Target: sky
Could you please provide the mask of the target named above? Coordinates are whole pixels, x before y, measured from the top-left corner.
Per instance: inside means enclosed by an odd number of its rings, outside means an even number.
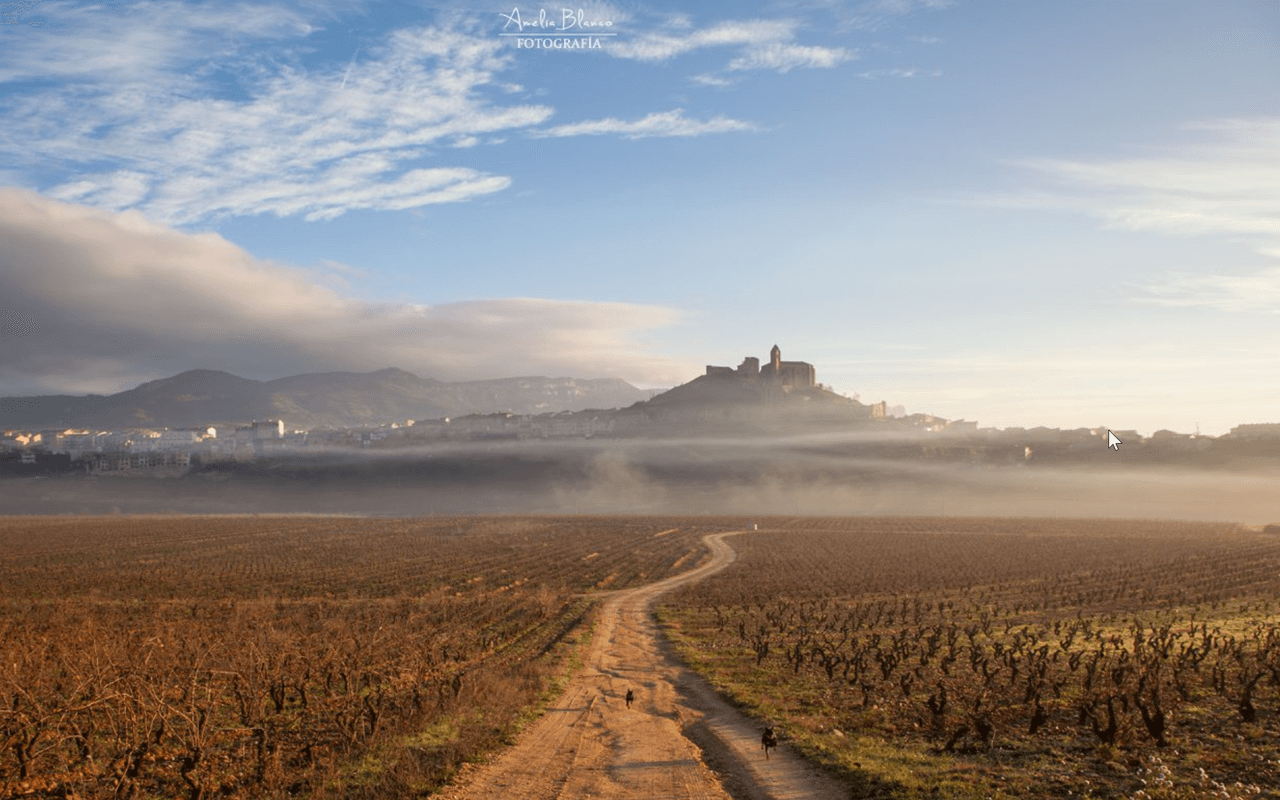
[[[1222,433],[1239,423],[1280,422],[1280,3],[1273,0],[849,0],[582,3],[184,2],[90,3],[22,0],[0,5],[0,395],[112,393],[191,368],[221,369],[259,380],[312,371],[402,369],[447,381],[527,375],[622,378],[640,387],[669,387],[779,345],[785,359],[814,363],[819,381],[844,394],[983,425]]]

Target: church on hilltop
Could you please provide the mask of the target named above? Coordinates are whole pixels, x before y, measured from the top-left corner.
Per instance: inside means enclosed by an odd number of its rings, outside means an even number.
[[[850,420],[870,418],[870,410],[855,399],[843,397],[818,384],[814,366],[807,362],[783,360],[781,349],[775,345],[770,352],[768,361],[762,365],[759,358],[747,356],[738,367],[708,365],[704,374],[627,409],[648,423],[657,422],[666,425],[711,426],[698,429],[730,430],[743,425],[833,424],[846,425]]]
[[[706,375],[712,377],[737,377],[760,382],[788,389],[810,389],[816,387],[816,373],[813,365],[803,361],[782,361],[780,347],[775,344],[770,352],[770,360],[762,367],[757,357],[746,357],[737,368],[708,365],[706,369]]]

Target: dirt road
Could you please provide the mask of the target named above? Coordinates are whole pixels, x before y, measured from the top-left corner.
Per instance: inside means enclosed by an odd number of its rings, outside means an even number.
[[[449,795],[456,800],[490,800],[494,798],[565,799],[589,798],[710,800],[719,799],[845,798],[849,792],[790,755],[785,744],[766,761],[760,749],[760,727],[723,702],[702,680],[677,664],[662,645],[649,609],[654,598],[679,585],[699,580],[730,565],[737,555],[724,540],[730,533],[704,537],[714,556],[709,563],[681,575],[611,596],[602,607],[583,668],[542,718],[523,733],[518,742],[488,765],[467,773]],[[629,710],[623,700],[628,689],[635,691],[636,700]]]

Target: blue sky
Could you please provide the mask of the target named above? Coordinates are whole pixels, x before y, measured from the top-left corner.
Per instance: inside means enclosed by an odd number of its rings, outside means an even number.
[[[510,3],[44,3],[4,3],[0,19],[0,318],[4,318],[0,394],[110,392],[198,366],[264,379],[305,371],[399,367],[446,380],[536,374],[623,378],[642,386],[668,386],[779,345],[839,392],[984,424],[1221,432],[1240,422],[1280,421],[1280,2],[928,0],[571,4],[592,29],[533,28],[540,9],[558,23],[564,6]],[[577,50],[546,47],[564,32],[606,33]],[[506,37],[517,9],[528,36]]]

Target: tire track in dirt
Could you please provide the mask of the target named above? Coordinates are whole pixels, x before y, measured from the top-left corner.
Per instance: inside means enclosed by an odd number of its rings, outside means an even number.
[[[759,749],[760,726],[724,702],[701,678],[679,664],[658,631],[650,610],[654,599],[666,591],[704,578],[730,565],[737,557],[722,533],[703,537],[713,556],[710,562],[686,573],[610,596],[599,611],[593,638],[584,656],[584,666],[572,679],[560,699],[509,748],[484,767],[467,770],[446,796],[452,800],[617,798],[625,800],[776,800],[846,798],[849,791],[788,753],[785,744],[767,761]],[[630,687],[637,697],[631,709],[626,708],[624,697]]]

